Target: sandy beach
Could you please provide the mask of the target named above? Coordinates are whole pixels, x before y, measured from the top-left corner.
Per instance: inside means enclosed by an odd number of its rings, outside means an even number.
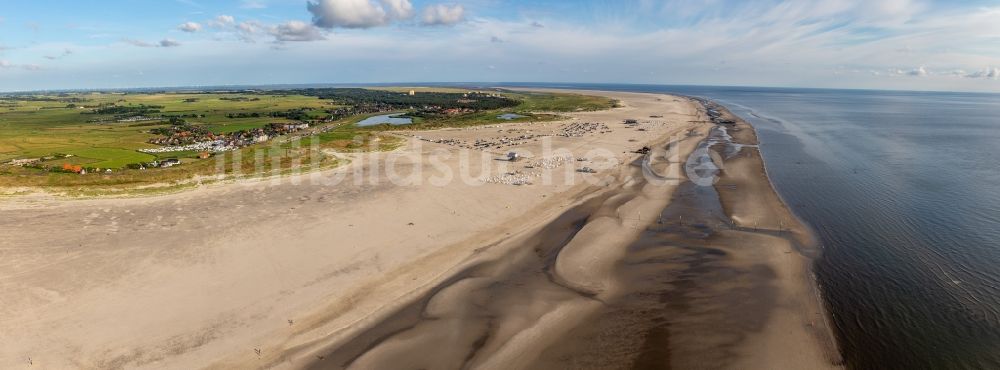
[[[276,179],[212,185],[178,194],[144,198],[72,200],[39,196],[0,199],[0,368],[167,369],[183,368],[364,369],[397,368],[453,369],[580,368],[836,368],[840,362],[809,267],[816,252],[809,230],[791,214],[769,184],[752,127],[739,120],[725,130],[741,148],[730,156],[721,145],[706,147],[705,142],[719,133],[698,100],[668,95],[586,91],[620,100],[624,106],[606,111],[569,113],[567,121],[506,124],[427,131],[399,131],[408,143],[395,152],[345,156],[352,164],[333,170]],[[714,186],[698,186],[689,181],[692,154],[722,160]],[[506,161],[512,151],[519,160]]]

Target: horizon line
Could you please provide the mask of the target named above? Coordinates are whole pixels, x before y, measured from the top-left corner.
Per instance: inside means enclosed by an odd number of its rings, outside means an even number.
[[[160,91],[164,92],[195,91],[219,91],[227,88],[244,89],[260,88],[266,90],[281,90],[281,87],[332,88],[341,86],[352,87],[402,87],[449,86],[477,85],[481,87],[502,88],[535,87],[560,89],[559,85],[578,85],[566,87],[573,88],[589,85],[653,86],[662,87],[698,87],[776,89],[822,90],[831,91],[858,91],[881,92],[971,94],[988,95],[1000,95],[1000,92],[952,90],[919,90],[821,87],[782,86],[727,85],[676,83],[635,83],[613,82],[555,82],[509,81],[505,82],[497,81],[493,82],[479,81],[456,81],[452,82],[442,81],[398,81],[396,82],[335,82],[289,83],[198,85],[152,86],[76,88],[37,89],[33,90],[0,90],[0,96],[39,93],[72,93],[91,92],[142,91],[151,92]]]

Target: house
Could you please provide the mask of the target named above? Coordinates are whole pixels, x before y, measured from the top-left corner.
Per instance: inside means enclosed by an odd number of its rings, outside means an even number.
[[[411,96],[415,96],[415,91],[413,90],[409,90],[408,95]]]
[[[27,159],[17,159],[11,160],[8,164],[15,166],[21,166],[30,165],[40,161],[42,159],[40,158],[31,158]]]
[[[159,167],[164,168],[166,168],[171,167],[175,165],[179,165],[181,163],[179,159],[173,158],[168,158],[159,163]]]

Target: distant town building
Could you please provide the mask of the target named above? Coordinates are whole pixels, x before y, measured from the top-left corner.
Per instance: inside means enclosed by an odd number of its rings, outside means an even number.
[[[33,164],[40,161],[42,159],[40,158],[30,158],[26,159],[17,159],[11,160],[11,161],[7,163],[14,166],[23,166]]]
[[[180,160],[175,158],[168,158],[170,159],[166,159],[161,162],[159,162],[159,167],[164,168],[171,167],[175,165],[179,165],[180,164]]]
[[[408,93],[409,96],[413,96],[415,95],[415,91],[414,90],[410,90]]]

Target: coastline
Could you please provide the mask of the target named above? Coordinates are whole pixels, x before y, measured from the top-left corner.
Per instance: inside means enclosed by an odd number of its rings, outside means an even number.
[[[706,107],[717,109],[721,114],[720,119],[734,122],[724,125],[731,141],[739,146],[738,153],[730,153],[731,157],[726,158],[719,180],[714,186],[726,215],[733,221],[734,226],[760,233],[775,235],[788,241],[791,248],[799,257],[790,273],[799,276],[806,282],[806,286],[799,288],[804,297],[802,304],[795,321],[806,324],[808,330],[820,349],[820,354],[832,365],[843,366],[843,359],[839,350],[828,311],[823,299],[813,267],[821,253],[816,236],[808,224],[792,211],[769,179],[766,163],[760,152],[759,141],[755,128],[721,104],[705,100]],[[716,152],[721,158],[727,155],[720,150]],[[802,315],[806,311],[811,315]]]
[[[637,199],[623,187],[610,194],[597,195],[571,209],[527,240],[518,240],[505,252],[484,263],[469,265],[373,325],[310,352],[316,359],[307,369],[375,368],[403,362],[448,368],[549,368],[601,368],[627,366],[636,368],[697,367],[745,368],[839,368],[841,362],[810,267],[811,258],[797,253],[811,253],[814,239],[807,227],[790,212],[771,185],[758,152],[754,149],[744,161],[726,162],[718,183],[713,186],[720,206],[731,220],[748,215],[761,220],[778,215],[786,222],[755,222],[752,231],[746,220],[708,232],[698,211],[676,209],[690,194],[675,194],[673,189],[657,189],[668,194],[666,202],[649,202],[664,208],[656,222],[638,220],[634,227],[648,229],[625,244],[581,242],[590,227],[594,234],[622,233],[591,217],[607,217],[613,211],[620,226],[628,223],[627,217],[621,217],[622,207]],[[740,327],[740,316],[748,314],[738,292],[725,291],[717,298],[730,307],[694,320],[663,317],[649,312],[662,306],[634,298],[634,289],[622,287],[657,279],[657,275],[628,275],[606,265],[626,261],[626,265],[637,264],[635,257],[651,259],[649,240],[662,243],[664,234],[670,235],[671,248],[704,241],[712,250],[699,256],[721,253],[775,270],[761,275],[752,265],[745,277],[779,281],[767,307],[750,307],[759,322],[732,332],[725,325]],[[423,359],[422,354],[432,350],[442,355],[439,343],[423,341],[442,335],[444,330],[475,333],[461,341],[453,362]],[[496,299],[507,305],[543,305],[548,313],[529,317],[532,324],[513,330],[503,317],[511,314],[487,302]],[[494,296],[515,295],[494,286],[514,281],[519,289],[569,292],[540,304],[536,301],[515,303]],[[483,313],[472,315],[436,312],[436,299],[455,306],[472,300]],[[757,145],[752,126],[737,118],[732,141],[746,145]],[[624,325],[642,339],[622,333],[622,319],[637,309],[654,318],[625,319]],[[559,267],[564,260],[580,259],[586,254],[585,272]],[[663,226],[665,214],[678,213],[692,224]],[[736,244],[749,244],[766,257],[741,256]],[[700,140],[683,144],[681,158],[692,155]],[[670,251],[654,257],[672,259],[671,263],[689,262]],[[615,324],[595,329],[581,323],[592,319]],[[689,325],[691,331],[671,334],[663,327]],[[683,294],[660,292],[664,298],[684,300]],[[540,261],[519,254],[531,249],[540,255]],[[483,272],[493,270],[500,259],[504,261],[502,274]],[[747,336],[736,343],[726,343],[728,335]],[[494,327],[499,324],[518,333],[514,336]],[[545,236],[559,238],[559,242],[539,243]],[[722,339],[706,346],[706,335]],[[676,192],[691,192],[689,181]],[[472,293],[489,289],[489,298]],[[573,229],[564,235],[551,230]],[[632,251],[606,252],[617,247]],[[607,332],[614,332],[615,339],[606,339]],[[702,306],[715,305],[719,302],[700,302]],[[650,343],[662,345],[667,348],[650,348]],[[667,147],[679,142],[659,142]],[[744,268],[737,263],[724,268]],[[706,130],[694,137],[708,137]],[[748,171],[757,176],[740,176]],[[750,202],[741,202],[746,198],[758,198]],[[764,207],[768,212],[751,211]]]
[[[684,184],[651,186],[639,177],[640,157],[673,180],[683,179],[683,161],[710,133],[704,111],[685,98],[653,94],[588,91],[621,98],[626,106],[608,111],[571,114],[575,119],[614,122],[625,118],[664,115],[642,132],[613,126],[614,133],[557,140],[575,155],[600,145],[628,151],[644,144],[654,148],[651,155],[620,154],[621,164],[598,173],[596,182],[548,187],[493,184],[406,187],[382,183],[356,187],[291,186],[294,179],[226,185],[161,197],[108,200],[43,201],[38,204],[0,207],[12,217],[0,224],[4,233],[25,233],[83,221],[77,235],[40,235],[32,240],[4,241],[0,246],[12,259],[5,279],[12,288],[0,329],[6,332],[57,331],[64,339],[18,337],[3,341],[0,363],[14,366],[28,355],[44,367],[116,367],[303,368],[330,368],[328,360],[343,358],[360,367],[398,360],[421,361],[428,350],[449,350],[428,366],[466,363],[478,368],[590,366],[631,363],[691,365],[713,353],[721,366],[745,368],[814,367],[837,360],[823,357],[822,330],[799,314],[813,311],[802,283],[810,280],[806,258],[791,254],[795,243],[764,233],[720,229],[709,238],[690,209],[678,209],[688,197]],[[764,297],[753,324],[719,336],[726,350],[706,345],[698,333],[719,316],[741,319],[740,312],[693,315],[691,307],[718,308],[721,301],[757,291]],[[623,324],[607,317],[628,317],[635,332],[619,334],[615,349],[641,349],[567,364],[565,356],[608,344],[609,331],[587,331],[590,322]],[[747,221],[745,207],[783,207],[777,195],[741,205],[723,188],[719,198],[736,218]],[[759,166],[761,173],[741,180],[772,190],[761,161],[727,163],[721,181],[735,181],[740,169]],[[433,130],[421,135],[462,139],[494,135],[495,127]],[[704,273],[738,271],[757,279],[749,290],[729,290],[732,277]],[[388,155],[382,152],[371,159],[322,173],[352,176],[355,169],[378,166]],[[746,240],[749,233],[766,259],[756,260],[733,247]],[[671,289],[687,284],[701,288],[682,292],[671,290],[651,301],[643,289]],[[531,130],[547,132],[568,126],[572,120],[528,125]],[[420,151],[404,150],[420,159],[449,146],[430,143]],[[685,212],[686,223],[670,225],[669,212]],[[684,278],[642,285],[648,275]],[[677,317],[636,314],[658,308]],[[73,281],[53,280],[67,271],[80,279]],[[716,301],[690,295],[715,292]],[[665,324],[676,329],[668,334],[655,330]],[[137,327],[155,335],[135,336]],[[517,123],[499,127],[521,130]],[[794,360],[780,357],[794,351]],[[492,314],[476,316],[486,307]],[[782,341],[789,331],[799,334]]]

